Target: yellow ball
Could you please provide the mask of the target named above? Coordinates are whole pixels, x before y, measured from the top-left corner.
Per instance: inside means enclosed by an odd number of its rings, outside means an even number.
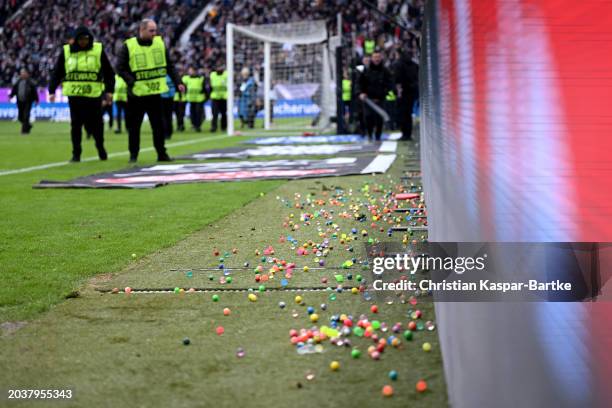
[[[298,296],[295,297],[295,303],[298,304],[302,303],[303,299],[302,297],[298,295]]]
[[[309,271],[309,267],[308,266],[304,266],[303,269],[304,272],[308,272]]]
[[[351,290],[352,295],[353,294],[357,294],[359,293],[359,289],[355,287],[354,286]]]
[[[333,371],[338,371],[340,367],[340,363],[337,361],[332,361],[330,364],[330,369]]]
[[[254,294],[252,293],[248,295],[248,297],[249,301],[254,302],[258,301],[257,300],[257,296]]]
[[[317,322],[319,318],[318,314],[314,313],[310,315],[310,318],[311,322],[315,323]]]
[[[423,343],[422,347],[423,351],[427,352],[431,351],[432,347],[430,343],[426,342],[424,343]]]

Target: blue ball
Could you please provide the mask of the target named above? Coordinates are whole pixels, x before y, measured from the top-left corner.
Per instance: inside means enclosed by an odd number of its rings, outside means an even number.
[[[315,310],[314,309],[312,306],[310,306],[307,308],[307,312],[309,315],[314,313]]]
[[[391,380],[396,381],[398,377],[398,375],[397,371],[393,370],[391,370],[388,375]]]

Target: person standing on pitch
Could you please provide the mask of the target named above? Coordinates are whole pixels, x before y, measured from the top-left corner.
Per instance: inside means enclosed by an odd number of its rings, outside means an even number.
[[[418,98],[419,67],[413,60],[412,56],[413,54],[411,50],[408,50],[401,55],[395,69],[395,80],[398,93],[397,107],[399,124],[402,132],[401,140],[411,140],[412,137],[413,123],[412,115],[414,103]]]
[[[36,86],[31,79],[28,71],[24,67],[20,71],[20,77],[13,87],[10,93],[10,98],[16,97],[17,101],[18,115],[18,119],[21,124],[21,134],[29,134],[32,127],[30,121],[30,115],[32,104],[38,104],[39,100]]]
[[[254,123],[256,111],[257,84],[248,67],[242,67],[241,74],[242,82],[240,86],[240,94],[238,106],[238,113],[241,120],[241,128],[243,128],[245,124],[250,128],[254,128]]]
[[[161,94],[162,100],[162,105],[164,125],[164,136],[166,140],[170,140],[173,132],[173,108],[174,98],[176,94],[176,88],[169,75],[167,75],[166,80],[168,91]]]
[[[62,83],[62,93],[68,97],[71,120],[71,136],[73,148],[71,162],[79,162],[82,150],[81,144],[82,138],[82,126],[93,135],[100,160],[107,160],[107,154],[104,147],[104,128],[102,114],[102,95],[105,94],[104,99],[109,102],[112,100],[112,93],[114,86],[114,72],[100,42],[94,41],[93,36],[86,27],[82,26],[75,30],[75,40],[73,44],[65,44],[52,72],[49,85],[50,102],[55,102],[55,92],[60,83]]]
[[[185,94],[180,92],[176,92],[173,99],[173,111],[176,116],[177,126],[177,131],[182,132],[185,130],[184,125],[184,120],[186,104],[185,99]]]
[[[163,162],[172,160],[166,152],[163,126],[161,94],[168,91],[166,80],[166,74],[170,77],[179,91],[184,92],[184,87],[177,75],[168,50],[161,36],[157,36],[157,26],[154,20],[145,19],[140,22],[138,36],[127,39],[119,52],[117,67],[118,74],[126,81],[128,88],[128,98],[126,122],[128,129],[129,139],[130,163],[136,163],[140,148],[140,132],[145,113],[147,114],[153,132],[153,143],[157,153],[157,160]]]
[[[206,88],[205,77],[202,75],[197,75],[196,69],[193,67],[188,68],[188,75],[183,76],[182,80],[186,88],[186,102],[188,102],[190,107],[190,115],[192,126],[196,132],[201,132],[201,125],[205,119],[204,106],[206,98]]]
[[[367,98],[380,107],[383,106],[387,93],[392,89],[392,81],[391,74],[383,64],[382,60],[382,56],[379,51],[375,51],[372,55],[369,67],[365,69],[359,80],[359,97],[363,102]],[[383,117],[368,105],[364,105],[365,121],[369,141],[373,138],[377,141],[381,140],[383,125]]]
[[[218,116],[221,115],[221,130],[225,131],[227,127],[227,73],[225,70],[224,64],[218,63],[215,71],[210,74],[210,80],[211,92],[210,96],[212,101],[212,117],[211,132],[217,132]]]
[[[115,84],[113,96],[113,100],[115,105],[116,113],[116,117],[117,127],[114,132],[117,134],[121,133],[121,128],[122,118],[125,118],[126,114],[127,104],[127,85],[123,79],[119,75],[115,75]]]

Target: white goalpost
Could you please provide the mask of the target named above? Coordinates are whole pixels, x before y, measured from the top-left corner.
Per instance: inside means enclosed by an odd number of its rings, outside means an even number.
[[[325,20],[263,25],[240,26],[229,23],[226,28],[226,64],[228,76],[228,96],[227,100],[228,118],[227,134],[232,135],[249,129],[291,131],[306,131],[319,132],[330,126],[330,120],[335,114],[336,107],[335,86],[335,48],[340,44],[339,37],[329,37]]]

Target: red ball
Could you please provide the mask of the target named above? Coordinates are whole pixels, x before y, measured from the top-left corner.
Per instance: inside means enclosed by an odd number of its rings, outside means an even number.
[[[291,329],[289,333],[290,337],[296,337],[298,334],[297,330],[293,329]]]
[[[407,328],[408,326],[408,329],[412,331],[416,330],[416,323],[414,321],[410,321],[412,322],[409,322]]]
[[[378,306],[376,305],[372,305],[370,309],[372,313],[378,313]]]
[[[220,335],[224,334],[224,328],[222,326],[218,326],[216,329],[216,334],[220,336]]]
[[[388,397],[394,396],[393,395],[393,387],[389,385],[385,385],[382,390],[382,392],[383,396]]]
[[[416,384],[416,388],[417,392],[425,392],[427,389],[427,383],[423,380],[419,380]]]

